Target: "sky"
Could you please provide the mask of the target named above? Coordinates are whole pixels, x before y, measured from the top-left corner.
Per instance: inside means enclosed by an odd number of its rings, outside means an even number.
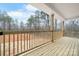
[[[16,10],[23,8],[23,5],[25,4],[13,4],[9,3],[11,4],[4,3],[2,4],[0,4],[0,10],[5,10],[9,11]]]
[[[30,16],[36,14],[34,12],[37,10],[39,10],[33,6],[32,6],[29,4],[17,3],[3,3],[5,4],[0,4],[0,10],[5,11],[6,11],[8,15],[14,19],[17,19],[19,23],[20,22],[23,21],[23,22],[27,22],[26,21]]]

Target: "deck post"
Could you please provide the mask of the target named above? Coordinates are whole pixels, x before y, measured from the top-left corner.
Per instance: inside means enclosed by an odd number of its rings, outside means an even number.
[[[54,14],[52,14],[51,17],[52,24],[51,25],[53,26],[51,26],[52,38],[52,42],[54,42],[53,34],[54,26]]]
[[[63,37],[64,35],[64,21],[62,21],[62,27]]]

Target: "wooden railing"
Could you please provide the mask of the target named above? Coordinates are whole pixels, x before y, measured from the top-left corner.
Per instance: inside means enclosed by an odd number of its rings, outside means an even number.
[[[75,32],[71,31],[73,32],[64,32],[64,36],[72,37],[79,38],[79,32]]]
[[[2,35],[0,35],[0,54],[1,56],[5,56],[18,55],[22,53],[26,52],[32,49],[37,47],[50,41],[52,41],[53,37],[53,31],[12,31],[14,32],[10,31],[4,31]]]

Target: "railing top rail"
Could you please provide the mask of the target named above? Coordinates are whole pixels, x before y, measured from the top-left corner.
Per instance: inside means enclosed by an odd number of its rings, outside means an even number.
[[[39,32],[54,32],[51,30],[33,30],[21,31],[15,30],[17,31],[4,31],[0,32],[2,35],[5,34],[14,34],[18,33],[16,34],[23,33],[32,33],[36,32],[34,33]]]

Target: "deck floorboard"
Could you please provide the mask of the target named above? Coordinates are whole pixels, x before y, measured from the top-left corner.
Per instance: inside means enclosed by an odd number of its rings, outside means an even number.
[[[56,42],[52,43],[49,44],[42,47],[31,52],[27,54],[28,53],[24,53],[23,57],[24,56],[78,56],[78,48],[79,42],[78,44],[79,40],[76,38],[64,37],[62,38],[57,40]]]

